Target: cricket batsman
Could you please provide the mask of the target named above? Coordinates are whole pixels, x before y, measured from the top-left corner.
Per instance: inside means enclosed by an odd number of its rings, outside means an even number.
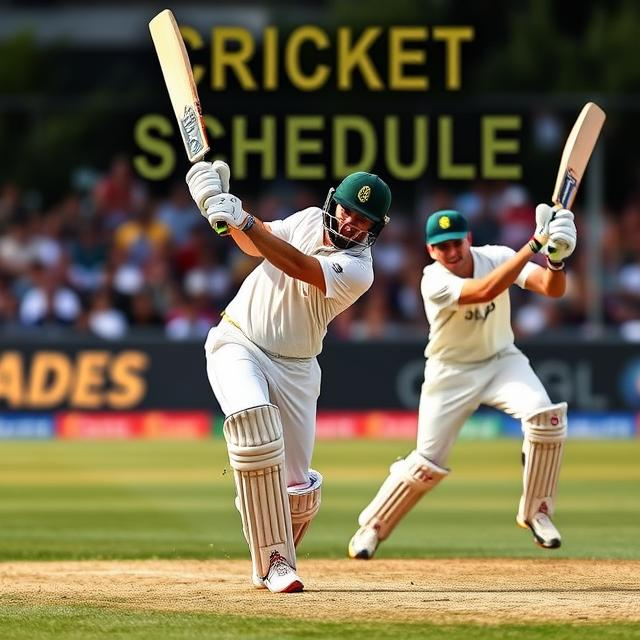
[[[224,430],[237,493],[236,501],[252,560],[254,585],[276,592],[300,592],[304,586],[296,571],[296,548],[320,508],[322,476],[310,467],[314,442],[317,398],[320,392],[321,372],[316,357],[320,353],[329,322],[366,292],[373,282],[371,247],[388,221],[391,193],[386,183],[374,174],[359,172],[348,175],[335,190],[331,188],[323,207],[306,208],[282,220],[264,223],[244,210],[240,198],[229,193],[230,168],[221,161],[196,163],[185,176],[193,199],[212,227],[226,225],[239,248],[249,255],[265,259],[249,274],[224,312],[222,321],[210,330],[205,346],[207,373],[212,389],[225,415]]]
[[[448,475],[447,458],[465,420],[483,404],[499,409],[522,421],[523,488],[516,519],[517,525],[530,530],[536,543],[551,550],[561,545],[561,535],[551,519],[554,513],[558,480],[567,430],[567,403],[553,404],[527,359],[515,345],[510,320],[510,303],[508,287],[514,284],[542,295],[556,298],[564,295],[566,284],[563,261],[574,252],[577,239],[573,213],[565,208],[555,212],[545,203],[536,207],[536,229],[530,241],[517,252],[505,246],[472,246],[467,219],[457,211],[446,210],[434,212],[426,222],[426,248],[434,262],[424,269],[421,288],[430,329],[424,380],[420,399],[416,450],[391,465],[389,475],[371,502],[359,515],[359,528],[349,543],[348,553],[351,558],[369,559],[418,500]],[[529,261],[540,249],[547,256],[546,269]]]

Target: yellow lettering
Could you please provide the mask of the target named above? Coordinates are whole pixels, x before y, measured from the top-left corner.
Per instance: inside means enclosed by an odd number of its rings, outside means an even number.
[[[52,407],[63,402],[70,386],[72,375],[72,366],[67,356],[61,353],[50,351],[41,351],[35,354],[32,362],[28,395],[29,407],[36,409]]]
[[[408,180],[415,180],[426,170],[428,162],[428,116],[414,116],[414,130],[410,138],[414,143],[414,154],[413,161],[407,165],[401,163],[400,150],[399,116],[387,116],[385,120],[385,160],[390,174],[399,179]]]
[[[518,116],[483,116],[482,121],[482,162],[483,178],[488,179],[508,179],[519,180],[522,176],[522,168],[520,164],[502,165],[497,164],[496,154],[515,154],[519,152],[520,147],[518,138],[497,139],[497,131],[520,131],[522,119]]]
[[[328,65],[317,65],[315,71],[310,75],[304,75],[300,63],[302,58],[301,49],[305,41],[310,41],[319,49],[326,49],[331,45],[328,36],[322,29],[312,26],[305,26],[296,29],[290,37],[287,43],[285,57],[287,73],[294,86],[304,91],[313,91],[318,89],[326,83],[330,71]]]
[[[454,164],[453,155],[454,144],[453,141],[453,124],[451,116],[442,116],[439,120],[439,177],[443,179],[450,179],[469,180],[475,178],[476,172],[474,165],[466,164]]]
[[[264,90],[276,90],[278,87],[278,27],[268,27],[264,30],[263,37],[263,60]]]
[[[261,119],[262,137],[252,139],[248,138],[246,117],[234,117],[232,124],[233,146],[233,162],[234,178],[243,179],[248,176],[247,158],[248,154],[259,154],[262,160],[261,178],[266,179],[271,179],[275,177],[276,171],[276,162],[275,158],[276,148],[276,121],[274,116],[263,116]]]
[[[153,164],[146,155],[138,154],[133,158],[134,168],[141,177],[150,180],[163,180],[173,172],[176,162],[175,152],[172,144],[158,136],[169,137],[173,132],[172,125],[166,117],[156,114],[151,114],[141,117],[134,126],[134,140],[139,148],[156,159]]]
[[[405,49],[406,42],[413,41],[425,41],[429,35],[426,27],[392,27],[390,31],[389,56],[389,88],[393,90],[427,90],[429,85],[427,76],[410,76],[404,75],[404,66],[410,64],[424,64],[426,59],[426,51],[418,49]]]
[[[217,27],[212,30],[211,63],[211,85],[214,90],[227,89],[227,79],[225,71],[227,67],[234,72],[243,90],[256,90],[258,86],[250,71],[247,62],[254,55],[255,45],[252,35],[247,29],[239,27]],[[227,49],[230,43],[234,44],[237,49],[232,51]]]
[[[341,26],[338,30],[337,52],[338,70],[338,89],[343,90],[351,90],[353,83],[352,73],[354,68],[358,67],[368,88],[374,90],[380,90],[384,89],[383,83],[368,55],[367,51],[382,32],[381,27],[367,27],[357,42],[353,45],[351,28]]]
[[[188,26],[180,25],[180,31],[184,41],[191,49],[196,50],[202,49],[204,42],[200,34],[195,28]],[[192,69],[195,83],[198,84],[205,74],[205,68],[201,65],[193,65]]]
[[[305,131],[322,131],[324,124],[324,116],[290,116],[286,122],[286,166],[287,176],[291,179],[325,179],[325,168],[323,164],[302,164],[301,155],[305,153],[321,154],[322,150],[322,140],[317,138],[309,139],[302,139],[301,134]]]
[[[433,39],[436,41],[444,41],[446,46],[445,61],[446,59],[445,74],[445,85],[448,90],[459,90],[461,86],[461,43],[465,41],[473,41],[475,32],[473,27],[435,27],[433,31]]]
[[[92,409],[98,409],[103,403],[102,390],[105,386],[105,378],[106,368],[110,358],[109,351],[87,351],[78,353],[75,379],[69,403],[75,408]]]
[[[127,409],[135,406],[143,400],[147,389],[147,385],[143,374],[147,371],[149,364],[149,358],[146,353],[139,351],[124,351],[113,358],[110,368],[110,375],[114,388],[107,393],[107,401],[112,409]]]
[[[14,351],[6,351],[0,358],[0,401],[6,401],[7,405],[12,408],[20,408],[23,400],[23,388],[24,372],[22,355]]]
[[[370,122],[362,116],[337,116],[334,121],[333,134],[333,163],[334,177],[341,178],[355,171],[369,171],[374,164],[377,153],[377,144],[375,130]],[[362,151],[359,161],[350,164],[348,156],[350,146],[347,139],[350,133],[359,135],[362,145]]]

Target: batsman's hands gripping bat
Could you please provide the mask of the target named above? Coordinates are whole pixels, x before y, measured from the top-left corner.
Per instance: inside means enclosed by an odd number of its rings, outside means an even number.
[[[165,9],[155,16],[149,23],[151,35],[184,144],[188,160],[196,167],[210,150],[199,98],[186,48],[177,23],[171,10]],[[228,229],[223,225],[217,225],[213,228],[221,235],[227,235]],[[225,190],[228,191],[228,173]]]
[[[569,209],[562,209],[555,211],[554,217],[549,224],[549,237],[548,242],[542,252],[555,262],[560,262],[572,255],[575,249],[577,241],[577,231],[574,220],[574,215]],[[550,252],[550,247],[554,248],[554,252]]]
[[[201,161],[192,166],[186,175],[186,181],[191,195],[203,216],[208,219],[206,211],[213,201],[214,197],[228,192],[230,179],[230,169],[228,165],[222,161],[218,160],[212,163]],[[225,227],[221,233],[217,227],[212,224],[213,228],[222,235],[226,235],[230,232]]]
[[[205,214],[211,226],[215,228],[222,224],[242,231],[253,219],[247,212],[243,210],[242,201],[237,197],[228,193],[223,193],[211,199]]]

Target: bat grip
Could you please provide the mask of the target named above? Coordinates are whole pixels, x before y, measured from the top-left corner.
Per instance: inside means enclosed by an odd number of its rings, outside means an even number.
[[[216,221],[214,224],[214,229],[218,235],[227,235],[229,232],[228,226],[223,222],[221,221]]]

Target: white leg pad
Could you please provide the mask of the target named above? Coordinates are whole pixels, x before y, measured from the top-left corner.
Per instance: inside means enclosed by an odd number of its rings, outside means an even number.
[[[323,479],[321,474],[313,469],[309,469],[309,476],[310,480],[307,485],[288,487],[289,500],[291,515],[294,543],[296,548],[308,529],[313,519],[317,514],[319,510],[321,501],[321,487]]]
[[[555,509],[555,499],[557,486],[567,432],[567,402],[549,406],[523,419],[524,440],[523,445],[523,492],[520,502],[517,520],[521,524],[528,522],[539,510],[552,516]]]
[[[276,406],[268,404],[241,411],[227,417],[224,424],[224,432],[227,443],[230,462],[234,472],[237,495],[237,505],[241,514],[244,532],[251,551],[254,577],[264,579],[268,574],[271,554],[275,551],[281,554],[295,570],[296,564],[295,548],[293,542],[291,519],[284,472],[284,443],[279,411]]]
[[[414,450],[406,458],[398,460],[391,465],[389,475],[370,504],[363,510],[359,517],[359,525],[376,529],[379,541],[385,540],[405,514],[413,507],[424,494],[432,489],[450,472],[430,461]]]

